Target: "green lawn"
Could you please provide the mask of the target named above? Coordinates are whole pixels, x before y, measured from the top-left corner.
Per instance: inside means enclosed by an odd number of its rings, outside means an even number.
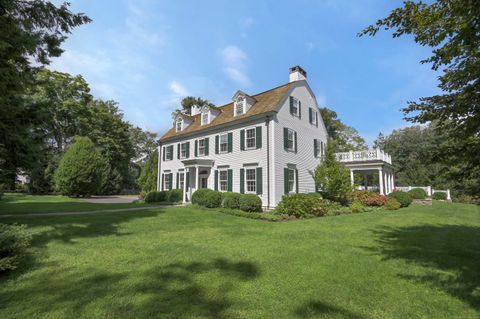
[[[0,318],[355,318],[480,318],[480,207],[471,205],[436,203],[432,206],[414,206],[394,212],[386,211],[276,223],[248,219],[210,211],[187,208],[171,208],[118,214],[108,213],[97,215],[6,219],[2,222],[26,223],[35,234],[31,253],[23,266],[9,276],[0,277]]]
[[[134,203],[107,204],[89,203],[77,198],[73,198],[57,195],[31,195],[6,193],[0,201],[0,215],[13,214],[61,212],[69,212],[88,211],[106,209],[129,208],[146,206],[146,204]]]

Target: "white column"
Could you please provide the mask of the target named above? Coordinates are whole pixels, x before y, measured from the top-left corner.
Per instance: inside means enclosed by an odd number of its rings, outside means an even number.
[[[379,193],[382,195],[386,194],[384,192],[383,174],[383,170],[381,169],[379,169]]]
[[[389,176],[389,193],[393,192],[393,173],[390,173]]]
[[[350,170],[351,185],[353,186],[354,184],[354,174],[353,170]]]
[[[186,203],[186,188],[187,182],[186,178],[187,174],[187,169],[186,167],[183,173],[184,184],[183,187],[183,203]]]
[[[198,188],[199,180],[199,167],[197,166],[195,166],[195,190],[196,190],[200,189]]]

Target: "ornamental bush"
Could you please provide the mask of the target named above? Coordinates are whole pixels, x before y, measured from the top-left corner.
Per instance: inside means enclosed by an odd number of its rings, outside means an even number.
[[[174,189],[167,191],[166,197],[166,201],[171,203],[175,203],[180,202],[183,200],[183,190],[181,189]]]
[[[388,200],[388,197],[374,192],[371,192],[367,190],[357,190],[352,193],[352,200],[350,201],[354,202],[357,201],[366,206],[385,206]]]
[[[389,198],[386,204],[386,208],[389,210],[397,210],[401,208],[401,204],[394,198]]]
[[[437,200],[446,200],[447,198],[447,193],[445,192],[435,192],[434,194],[433,192],[432,199]]]
[[[302,218],[314,216],[322,216],[326,214],[327,210],[319,196],[315,196],[310,194],[304,194],[300,193],[298,194],[291,194],[283,196],[281,202],[277,205],[276,212],[279,214],[284,214],[297,217],[298,218]]]
[[[166,202],[167,200],[167,191],[152,191],[146,194],[145,199],[144,199],[146,203],[151,203]]]
[[[204,200],[205,200],[203,207],[204,206],[210,208],[216,208],[221,207],[223,197],[221,192],[217,191],[212,191],[207,193],[206,192]]]
[[[412,203],[412,199],[411,195],[405,192],[398,191],[394,191],[387,196],[390,198],[394,198],[400,203],[401,207],[407,207]]]
[[[262,202],[259,196],[258,196],[254,194],[242,194],[240,195],[239,204],[239,208],[244,211],[249,212],[262,212]]]
[[[213,192],[213,190],[205,188],[203,188],[196,190],[192,195],[192,196],[191,200],[192,204],[196,204],[201,206],[205,206],[206,202],[205,198],[207,193],[212,192]]]
[[[224,193],[223,194],[223,199],[222,206],[225,208],[235,209],[239,209],[240,207],[240,200],[241,194],[232,192],[226,192]]]
[[[361,213],[365,211],[365,207],[362,203],[358,201],[355,201],[351,203],[350,206],[349,206],[353,214],[354,213]]]
[[[67,150],[63,156],[55,173],[54,179],[57,191],[64,195],[73,196],[87,196],[99,193],[104,182],[108,166],[98,150],[90,139],[86,137],[76,137],[74,143]]]
[[[413,200],[414,199],[425,199],[427,196],[427,194],[425,190],[421,188],[414,188],[407,192],[409,193]]]
[[[12,270],[16,268],[21,258],[24,254],[31,241],[31,233],[27,229],[26,225],[12,225],[0,224],[0,272],[8,270]]]

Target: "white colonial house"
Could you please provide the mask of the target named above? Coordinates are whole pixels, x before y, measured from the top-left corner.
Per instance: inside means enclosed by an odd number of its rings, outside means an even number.
[[[184,190],[184,202],[190,201],[192,193],[201,188],[209,188],[224,192],[228,191],[257,194],[262,200],[264,208],[268,209],[276,206],[284,194],[300,192],[304,193],[316,191],[311,171],[319,164],[327,142],[327,133],[321,117],[315,96],[306,80],[306,73],[301,67],[297,66],[290,69],[290,79],[288,83],[254,95],[239,91],[235,93],[230,103],[219,107],[199,106],[192,107],[191,114],[175,113],[173,127],[161,137],[159,149],[158,190],[180,189]]]

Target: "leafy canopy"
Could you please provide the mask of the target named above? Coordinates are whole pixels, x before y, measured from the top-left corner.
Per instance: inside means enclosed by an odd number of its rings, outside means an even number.
[[[332,110],[325,107],[326,108],[320,108],[320,113],[327,130],[328,136],[336,142],[337,151],[342,152],[353,150],[354,151],[367,149],[368,148],[364,139],[361,137],[356,129],[345,124],[339,119],[336,112]]]

